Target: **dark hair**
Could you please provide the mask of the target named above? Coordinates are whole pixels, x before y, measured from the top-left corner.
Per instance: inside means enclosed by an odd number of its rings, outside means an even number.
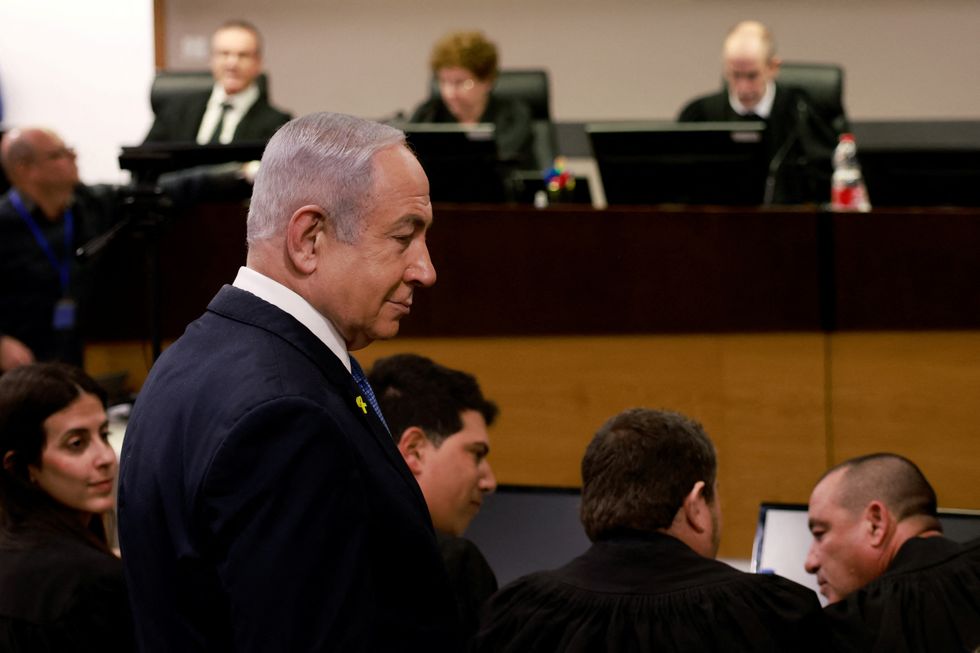
[[[821,479],[838,470],[843,470],[842,483],[838,492],[841,505],[853,512],[861,510],[873,500],[881,500],[899,521],[912,516],[926,516],[938,519],[937,510],[937,497],[933,488],[917,465],[901,455],[885,452],[880,452],[856,457],[845,461],[827,471]]]
[[[406,429],[413,426],[421,428],[432,443],[438,447],[447,437],[463,429],[461,413],[472,409],[482,415],[488,426],[492,424],[498,412],[497,406],[484,397],[474,376],[464,372],[448,368],[420,355],[412,354],[399,354],[377,360],[369,373],[369,381],[376,395],[387,424],[396,443]]]
[[[612,531],[623,529],[652,532],[669,527],[687,495],[698,481],[704,481],[704,497],[709,503],[713,501],[717,462],[714,446],[700,424],[683,415],[669,411],[635,408],[623,412],[607,421],[598,431],[588,446],[582,462],[583,487],[581,505],[581,520],[590,539],[594,541]]]
[[[99,384],[78,368],[62,363],[40,363],[18,368],[0,376],[0,457],[3,461],[0,471],[0,536],[7,538],[15,537],[27,526],[45,531],[71,532],[105,549],[106,538],[101,519],[93,519],[91,529],[84,529],[73,513],[31,482],[28,466],[39,466],[46,439],[44,424],[47,418],[67,407],[85,393],[98,397],[105,407],[106,394]]]

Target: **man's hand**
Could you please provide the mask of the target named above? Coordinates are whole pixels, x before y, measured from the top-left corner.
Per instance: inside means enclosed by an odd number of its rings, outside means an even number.
[[[0,335],[0,372],[6,372],[18,367],[36,362],[33,353],[24,343],[13,337],[5,335]]]

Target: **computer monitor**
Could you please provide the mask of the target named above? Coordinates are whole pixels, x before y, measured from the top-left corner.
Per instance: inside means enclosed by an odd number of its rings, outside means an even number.
[[[980,206],[980,121],[869,121],[853,124],[858,146],[858,156],[872,206],[958,206],[973,207]]]
[[[807,504],[761,503],[759,517],[750,565],[750,571],[778,574],[819,592],[816,577],[805,571],[804,564],[812,539],[808,525]],[[980,537],[980,511],[948,509],[939,509],[939,517],[945,536],[956,541],[963,542]],[[826,599],[821,596],[821,600],[825,605]]]
[[[523,575],[537,571],[559,567],[586,551],[591,546],[579,519],[580,491],[576,488],[537,487],[514,485],[500,485],[494,493],[485,498],[482,508],[464,535],[477,545],[494,571],[501,586]]]
[[[409,146],[414,151],[427,175],[430,186],[430,198],[435,202],[501,202],[508,198],[505,191],[506,168],[499,160],[493,124],[462,125],[453,123],[413,123],[398,126],[405,132]]]
[[[649,121],[645,122],[592,123],[585,125],[609,205],[693,204],[698,205],[758,205],[763,202],[767,170],[762,141],[764,122],[682,123]]]

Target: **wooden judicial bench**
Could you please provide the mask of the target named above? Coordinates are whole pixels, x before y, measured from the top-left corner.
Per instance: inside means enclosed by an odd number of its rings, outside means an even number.
[[[723,556],[748,558],[760,501],[805,502],[814,482],[829,465],[855,455],[888,449],[917,461],[938,490],[941,506],[980,509],[980,209],[887,209],[865,214],[832,214],[804,208],[637,207],[600,210],[571,205],[539,210],[522,206],[438,205],[428,243],[439,276],[435,287],[419,292],[396,340],[375,343],[358,354],[363,365],[392,352],[413,351],[476,374],[487,395],[499,403],[502,413],[491,433],[493,465],[500,483],[557,486],[580,485],[579,461],[590,436],[606,418],[632,405],[679,410],[703,422],[720,453],[720,489],[724,518]],[[174,339],[245,260],[244,207],[228,204],[203,206],[178,219],[159,238],[163,336]],[[149,369],[148,324],[141,247],[118,247],[107,256],[99,318],[92,326],[85,365],[95,374],[127,369],[135,390]]]

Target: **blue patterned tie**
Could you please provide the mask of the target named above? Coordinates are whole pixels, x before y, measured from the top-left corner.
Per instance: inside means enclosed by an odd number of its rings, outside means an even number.
[[[351,370],[353,378],[361,392],[367,400],[377,416],[385,427],[390,432],[383,416],[375,395],[360,365],[354,357],[350,355]]]

